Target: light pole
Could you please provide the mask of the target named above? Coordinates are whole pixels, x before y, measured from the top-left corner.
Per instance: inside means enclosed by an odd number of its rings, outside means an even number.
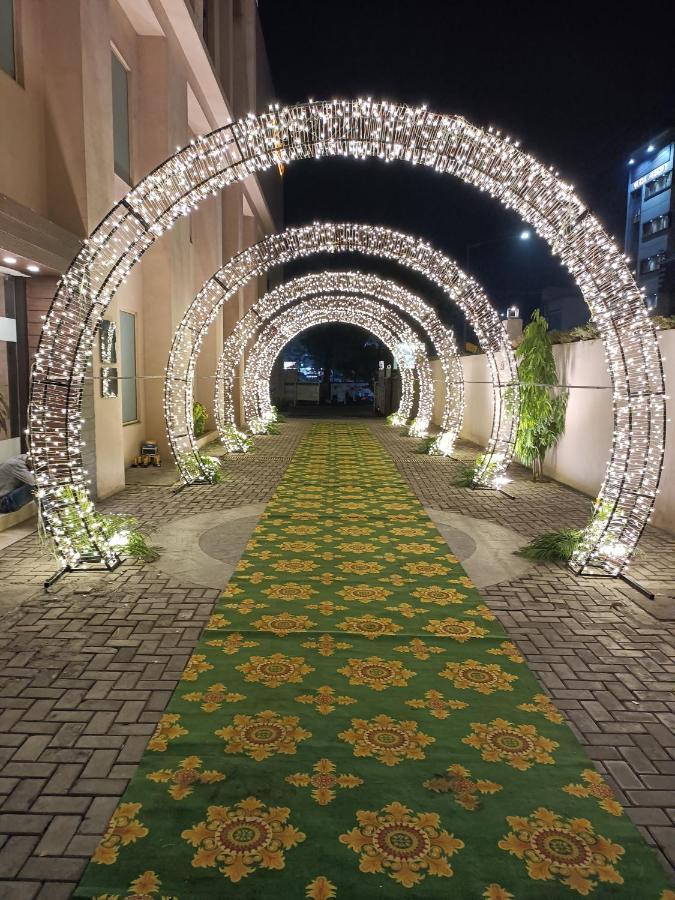
[[[529,241],[533,233],[528,229],[523,229],[517,234],[511,233],[495,238],[483,241],[475,242],[466,245],[465,262],[465,271],[470,275],[471,251],[479,247],[507,242],[516,239],[523,241]],[[462,348],[465,350],[467,333],[467,322],[465,317],[464,322]]]

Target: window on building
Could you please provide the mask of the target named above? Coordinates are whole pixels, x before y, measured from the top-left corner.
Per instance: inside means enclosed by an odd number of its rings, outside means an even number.
[[[640,274],[645,274],[658,271],[661,267],[663,263],[664,255],[661,253],[640,260]]]
[[[642,224],[642,238],[647,239],[662,233],[670,227],[670,212],[656,217]]]
[[[126,424],[138,421],[138,410],[136,368],[136,316],[130,313],[121,310],[120,315],[120,346],[122,414],[122,423]]]
[[[672,183],[672,170],[645,184],[644,191],[644,199],[646,200],[671,187]]]
[[[128,184],[131,184],[130,161],[129,112],[128,70],[114,50],[111,52],[112,66],[112,104],[113,122],[114,168],[115,173]]]
[[[646,295],[645,298],[645,305],[648,312],[652,312],[657,309],[658,301],[658,295],[655,291],[651,293]]]
[[[16,80],[15,26],[14,15],[14,0],[0,0],[0,68],[12,78]]]

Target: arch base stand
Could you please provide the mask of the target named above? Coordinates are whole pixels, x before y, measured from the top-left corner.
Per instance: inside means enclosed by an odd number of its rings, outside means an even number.
[[[75,566],[67,565],[63,567],[50,576],[43,584],[45,592],[65,575],[70,573],[75,574],[87,574],[92,572],[103,571],[111,572],[118,568],[123,562],[122,558],[116,557],[115,562],[109,565],[107,564],[99,565],[102,561],[101,557],[97,556],[82,556],[81,565]]]

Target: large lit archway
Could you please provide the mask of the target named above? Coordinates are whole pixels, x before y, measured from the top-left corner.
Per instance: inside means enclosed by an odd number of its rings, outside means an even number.
[[[334,322],[356,325],[367,330],[381,340],[393,355],[401,373],[402,385],[399,413],[406,420],[411,417],[415,398],[414,383],[417,382],[417,418],[428,426],[433,409],[434,389],[433,378],[424,345],[400,316],[382,303],[360,296],[356,305],[353,297],[322,296],[308,298],[299,304],[282,309],[272,315],[264,325],[246,363],[243,382],[244,411],[248,423],[255,416],[263,416],[270,408],[269,385],[273,365],[279,354],[292,339],[312,325]]]
[[[445,454],[451,452],[462,423],[464,403],[463,371],[452,332],[444,326],[434,309],[417,296],[390,279],[386,279],[356,271],[327,271],[293,279],[272,290],[251,307],[226,339],[217,365],[214,404],[216,424],[223,438],[226,429],[236,424],[233,391],[237,365],[248,344],[256,341],[255,336],[267,320],[285,306],[318,296],[329,296],[336,293],[354,296],[354,306],[358,308],[361,296],[376,300],[403,312],[418,325],[433,346],[439,358],[443,374],[444,395],[440,426],[439,444]],[[399,410],[401,419],[409,418],[403,401]],[[235,442],[231,442],[233,450],[239,445]]]
[[[201,460],[189,423],[192,409],[192,393],[197,358],[208,328],[229,298],[245,284],[274,267],[318,253],[355,253],[387,259],[421,273],[441,287],[450,301],[458,305],[467,316],[487,357],[492,382],[493,414],[491,434],[475,476],[477,483],[498,486],[512,457],[517,423],[518,401],[515,358],[502,322],[480,286],[462,273],[448,257],[414,237],[379,226],[324,223],[284,231],[268,237],[234,257],[206,283],[186,311],[177,328],[169,357],[165,387],[165,410],[168,434],[173,452],[185,481],[208,480],[208,471],[200,472]]]
[[[97,553],[107,565],[117,561],[113,549],[89,523],[78,496],[87,483],[80,453],[82,389],[96,327],[117,289],[144,252],[179,216],[188,214],[203,198],[252,173],[303,158],[327,156],[376,157],[432,167],[439,172],[452,174],[486,192],[527,220],[568,268],[580,288],[603,340],[613,387],[614,441],[595,515],[571,564],[576,572],[597,568],[616,575],[626,567],[653,508],[662,465],[665,428],[665,386],[659,346],[639,291],[620,251],[568,184],[498,132],[482,129],[458,117],[371,99],[306,103],[231,123],[180,150],[132,189],[99,224],[63,277],[45,323],[33,370],[30,411],[31,443],[43,519],[65,564],[76,565],[86,554]],[[429,252],[420,250],[420,264]],[[439,282],[450,273],[440,271]]]

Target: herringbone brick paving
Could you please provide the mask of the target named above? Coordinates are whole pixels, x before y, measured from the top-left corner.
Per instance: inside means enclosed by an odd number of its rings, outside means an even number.
[[[0,588],[4,593],[0,656],[0,898],[66,898],[73,890],[138,762],[219,593],[185,585],[151,567],[127,564],[112,574],[68,577],[49,594],[37,593],[21,604],[11,602],[12,589],[40,584],[55,566],[33,535],[8,548],[0,559]],[[674,630],[632,604],[614,581],[578,579],[559,567],[543,566],[521,579],[485,589],[484,595],[526,655],[531,666],[663,860],[675,861],[675,705],[672,692]],[[516,499],[451,487],[449,475],[455,463],[414,454],[416,442],[381,424],[371,424],[424,504],[495,521],[527,537],[547,528],[582,524],[589,511],[589,500],[556,484],[533,486],[521,470],[509,490]],[[285,424],[280,435],[258,439],[256,454],[228,458],[229,480],[220,486],[190,488],[174,496],[168,487],[133,486],[102,505],[111,511],[129,512],[153,526],[200,512],[265,501],[272,493],[309,421],[293,420]],[[646,536],[640,570],[675,580],[674,538],[652,529]]]

